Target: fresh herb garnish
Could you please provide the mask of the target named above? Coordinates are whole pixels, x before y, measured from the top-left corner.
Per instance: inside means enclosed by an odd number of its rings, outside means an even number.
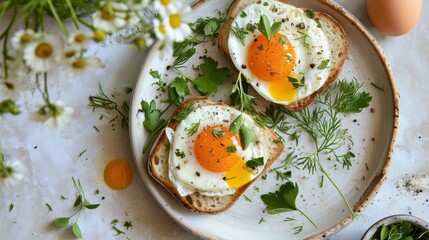
[[[240,135],[241,145],[242,145],[244,150],[248,148],[249,147],[251,143],[255,142],[256,138],[256,134],[255,134],[254,130],[246,126],[247,125],[243,123],[241,126],[240,131]]]
[[[306,9],[304,12],[306,16],[310,19],[313,19],[315,14],[314,13],[311,9]]]
[[[132,221],[125,221],[123,226],[126,228],[127,231],[129,228],[133,228],[133,226]]]
[[[249,85],[247,81],[241,81],[241,78],[240,81],[237,81],[231,90],[231,94],[230,97],[231,101],[231,105],[242,111],[245,110],[254,114],[255,110],[253,106],[253,101],[254,97],[248,94]]]
[[[295,38],[295,40],[299,40],[303,45],[305,48],[309,48],[309,43],[307,43],[308,34],[304,32],[298,30],[297,32],[302,36]]]
[[[231,26],[231,29],[232,31],[238,39],[239,39],[243,46],[245,45],[244,41],[245,37],[248,33],[244,28],[239,27],[238,23],[236,22],[235,21],[235,26]]]
[[[12,203],[10,203],[9,208],[9,212],[13,212],[12,211],[15,205]]]
[[[45,203],[45,205],[48,209],[49,211],[53,211],[53,210],[50,204],[49,203]]]
[[[280,38],[280,43],[283,45],[287,43],[287,37],[284,35],[283,34]]]
[[[246,166],[253,170],[254,170],[259,166],[263,166],[264,164],[264,159],[263,157],[259,157],[257,158],[253,158],[250,160],[246,161]]]
[[[243,18],[247,17],[247,15],[245,11],[243,11],[240,13],[240,17]]]
[[[226,151],[229,153],[233,153],[237,152],[237,148],[234,146],[228,146],[227,148],[226,146]]]
[[[168,94],[169,102],[174,104],[176,105],[180,105],[184,100],[185,96],[190,94],[187,82],[183,77],[177,77],[173,79],[173,81],[169,84],[168,85]]]
[[[128,104],[125,100],[121,107],[114,101],[107,96],[104,92],[102,88],[101,84],[99,84],[99,94],[95,96],[89,96],[89,102],[88,106],[93,108],[93,111],[98,108],[108,110],[114,110],[121,116],[122,120],[122,127],[127,126],[128,126],[128,113],[129,109]]]
[[[325,59],[321,61],[321,62],[317,68],[318,70],[322,70],[328,68],[328,67],[330,60],[331,59]]]
[[[166,84],[162,79],[160,73],[156,70],[150,69],[150,70],[149,74],[158,81],[151,84],[154,85],[158,86],[157,91],[162,90],[160,91],[165,92],[166,88]]]
[[[226,133],[224,132],[222,128],[218,127],[216,127],[212,129],[212,133],[216,138],[220,138],[224,136],[225,136]]]
[[[196,133],[200,125],[200,121],[202,120],[197,121],[199,122],[192,123],[190,128],[185,130],[187,131],[187,134],[189,136],[191,136]]]
[[[298,184],[292,182],[288,182],[280,187],[278,191],[265,194],[261,196],[262,201],[266,204],[268,214],[277,214],[285,212],[296,211],[300,212],[303,216],[307,218],[315,228],[317,228],[316,224],[302,211],[296,206],[296,199],[299,192]]]
[[[301,80],[299,80],[296,78],[288,76],[288,81],[292,84],[295,89],[300,87],[305,86],[305,76],[303,76]]]
[[[84,209],[88,209],[90,210],[98,208],[100,204],[92,204],[85,198],[85,194],[83,188],[79,179],[76,181],[72,176],[73,183],[77,193],[77,197],[74,203],[73,207],[77,207],[78,209],[75,213],[68,217],[64,217],[58,218],[53,221],[54,226],[58,228],[65,228],[69,226],[70,219],[76,216],[75,221],[72,225],[72,232],[76,238],[82,238],[82,235],[78,222],[80,215],[83,210]]]
[[[184,151],[180,151],[179,149],[175,149],[175,154],[176,156],[181,158],[185,158],[185,156],[186,156]]]
[[[252,23],[247,23],[246,27],[246,31],[247,30],[251,32],[254,33],[254,32],[256,29],[255,25],[251,24]]]
[[[371,82],[371,85],[377,89],[383,92],[384,92],[384,89],[374,83]]]
[[[193,82],[195,87],[200,93],[205,95],[209,94],[216,93],[218,86],[230,78],[230,71],[227,67],[218,68],[218,62],[209,57],[208,57],[204,59],[204,62],[199,67],[202,73],[202,75],[196,78]]]
[[[400,222],[387,225],[383,225],[376,230],[375,234],[369,240],[399,240],[397,239],[410,240],[414,239],[416,240],[420,239],[424,240],[429,239],[429,231],[425,230],[415,226],[409,221],[404,221]]]
[[[258,26],[258,30],[266,37],[268,41],[270,41],[271,37],[280,30],[281,22],[276,22],[271,25],[268,17],[264,14],[265,15],[260,16],[260,20]]]

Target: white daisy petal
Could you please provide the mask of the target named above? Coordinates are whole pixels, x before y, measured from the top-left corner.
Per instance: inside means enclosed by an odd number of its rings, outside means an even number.
[[[59,128],[65,125],[70,119],[74,111],[73,108],[69,107],[64,107],[64,105],[61,101],[57,101],[54,105],[56,109],[56,113],[51,112],[49,113],[50,115],[46,121],[45,122],[46,125],[53,128]]]
[[[69,58],[64,65],[66,73],[69,76],[73,76],[85,73],[86,72],[97,68],[101,66],[101,65],[100,61],[96,58]]]
[[[91,38],[89,33],[82,31],[77,31],[70,35],[68,39],[69,49],[72,50],[79,51],[83,50],[88,47],[88,46],[90,42],[90,38]]]
[[[44,37],[28,44],[24,49],[24,53],[23,58],[25,61],[26,65],[36,72],[45,72],[55,67],[58,62],[62,60],[62,49],[63,49],[61,41],[57,37],[50,35],[45,35]]]
[[[128,22],[124,19],[127,17],[126,10],[127,12],[127,8],[126,4],[113,2],[103,7],[99,10],[92,14],[93,24],[95,28],[104,31],[109,32],[113,32],[125,26]]]
[[[22,47],[40,37],[40,34],[36,34],[32,29],[24,29],[26,30],[21,30],[17,31],[11,39],[11,43],[13,48],[16,50],[21,50]]]
[[[6,170],[7,174],[6,176],[2,175],[0,175],[0,180],[3,180],[4,182],[5,187],[10,187],[15,185],[20,182],[23,178],[24,177],[25,169],[21,162],[17,161],[11,161],[13,162],[7,161],[9,162],[4,162],[3,166]]]

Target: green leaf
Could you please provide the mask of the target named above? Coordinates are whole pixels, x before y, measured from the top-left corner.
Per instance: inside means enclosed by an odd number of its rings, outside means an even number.
[[[144,100],[142,100],[141,105],[145,115],[145,119],[143,123],[145,129],[151,132],[153,132],[157,130],[160,126],[164,124],[165,120],[160,118],[161,114],[161,110],[157,109],[156,102],[153,100],[149,103]]]
[[[307,8],[304,12],[307,17],[311,19],[313,19],[315,14],[314,13],[312,10],[308,9]]]
[[[80,205],[82,201],[82,197],[80,194],[76,199],[73,206],[76,207]]]
[[[101,205],[99,204],[87,204],[89,205],[85,204],[85,208],[90,209],[95,209],[99,207]]]
[[[223,128],[217,127],[213,128],[212,131],[213,136],[217,137],[215,138],[220,138],[224,136],[225,136],[226,133],[221,129]]]
[[[226,146],[226,151],[229,153],[233,153],[237,152],[237,148],[234,146],[228,146],[227,148]]]
[[[160,73],[156,70],[150,69],[149,75],[150,74],[153,78],[157,79],[160,79],[161,77]]]
[[[256,140],[256,136],[253,129],[252,129],[248,127],[243,123],[239,131],[240,131],[240,137],[241,143],[243,147],[243,150],[247,149],[250,144]]]
[[[188,49],[179,55],[178,56],[175,60],[172,65],[173,68],[180,68],[184,67],[184,65],[196,52],[196,48],[192,47],[193,48]]]
[[[347,103],[346,107],[343,112],[361,112],[364,108],[368,107],[371,100],[372,100],[372,96],[369,93],[365,92],[360,92],[354,96],[352,100]]]
[[[254,170],[259,166],[263,166],[264,164],[264,158],[262,157],[258,157],[260,158],[253,158],[250,160],[246,161],[246,167],[247,165],[250,169]]]
[[[280,38],[281,45],[282,43],[283,45],[287,43],[287,37],[284,35],[283,34]]]
[[[247,15],[245,11],[243,11],[240,13],[240,17],[243,18],[247,17]]]
[[[265,15],[260,16],[260,20],[258,25],[258,29],[267,39],[269,41],[273,35],[279,31],[281,26],[281,22],[276,22],[271,25],[268,17],[264,14]]]
[[[180,105],[184,100],[185,96],[190,94],[188,86],[186,80],[182,77],[177,77],[173,79],[173,80],[168,86],[168,92],[169,102],[174,104],[176,105]]]
[[[77,222],[75,222],[72,227],[72,231],[75,236],[75,237],[80,238],[82,238],[82,234],[79,226]]]
[[[191,136],[196,133],[200,125],[200,121],[202,120],[197,121],[199,122],[192,123],[190,128],[185,130],[187,131],[187,134],[189,136]]]
[[[193,105],[194,105],[194,102],[192,102],[185,106],[185,107],[179,114],[174,117],[175,120],[181,121],[183,120],[191,113]]]
[[[235,21],[235,25],[231,27],[231,30],[240,41],[244,47],[245,44],[244,42],[245,36],[249,33],[243,28],[239,27],[238,23],[236,22]]]
[[[64,218],[59,218],[55,219],[53,223],[55,227],[56,226],[58,228],[64,228],[68,226],[69,222],[69,218],[68,218],[62,217]]]
[[[304,77],[300,80],[299,80],[296,78],[288,76],[288,81],[292,84],[294,88],[298,88],[304,86],[305,84],[304,85],[305,81],[305,77]]]
[[[196,78],[193,82],[195,87],[201,94],[205,95],[209,94],[216,93],[219,85],[220,85],[224,82],[229,79],[230,75],[230,71],[227,67],[217,68],[218,62],[208,56],[204,61],[199,67],[202,73],[202,75]]]
[[[243,124],[243,117],[244,116],[240,115],[231,123],[229,130],[229,131],[234,133],[238,133],[240,129]]]
[[[322,70],[328,68],[328,67],[330,60],[331,59],[325,59],[321,61],[321,62],[317,68],[318,70]]]
[[[386,225],[383,224],[381,228],[380,235],[380,240],[383,240],[387,238],[388,234],[388,230],[386,226]]]
[[[267,194],[263,194],[261,197],[262,201],[266,204],[267,208],[267,212],[270,214],[275,214],[292,211],[299,210],[296,206],[295,201],[299,191],[297,184],[292,182],[288,182],[280,187],[279,191],[274,192],[276,193],[271,192]]]
[[[247,23],[246,27],[246,31],[247,30],[251,32],[254,33],[254,32],[256,29],[255,25],[251,24],[252,23]]]
[[[239,90],[237,85],[236,85],[232,88],[230,97],[232,106],[239,108],[242,106],[244,107],[242,108],[251,112],[254,111],[253,102],[254,97],[248,94],[247,94],[249,86],[249,85],[246,81],[242,81],[242,85],[243,91]],[[240,95],[242,95],[242,99],[241,97]]]

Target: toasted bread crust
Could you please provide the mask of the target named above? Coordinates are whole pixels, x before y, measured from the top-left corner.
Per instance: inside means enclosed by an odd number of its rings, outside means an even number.
[[[187,196],[181,196],[178,192],[173,184],[169,179],[168,174],[168,158],[170,149],[169,145],[169,141],[165,132],[163,131],[154,146],[149,156],[148,165],[149,174],[171,193],[175,198],[179,200],[181,204],[193,211],[205,213],[216,214],[224,211],[231,207],[236,200],[240,197],[247,188],[263,174],[268,170],[270,166],[274,163],[283,151],[284,147],[281,142],[273,143],[273,149],[276,149],[268,160],[262,172],[254,179],[245,185],[239,188],[235,193],[231,195],[210,197],[202,195],[197,192],[195,192]],[[188,99],[179,106],[173,114],[174,116],[180,113],[188,104],[193,103],[195,107],[211,105],[218,105],[229,106],[223,103],[217,102],[213,102],[207,97],[198,96]],[[267,133],[273,141],[278,139],[277,135],[271,129],[265,129]],[[169,122],[168,127],[174,129],[179,125],[180,121],[174,119]]]
[[[336,36],[339,41],[328,41],[331,49],[331,62],[330,73],[326,81],[317,91],[306,97],[284,106],[286,108],[292,111],[299,111],[307,107],[315,100],[317,96],[325,91],[337,78],[342,69],[346,59],[348,51],[348,43],[346,34],[342,26],[328,14],[320,12],[314,12],[315,14],[314,18],[320,22],[323,31],[328,34],[329,29],[329,36]],[[258,0],[237,0],[228,14],[227,20],[220,32],[218,42],[219,50],[230,63],[234,67],[228,48],[228,41],[231,25],[234,19],[243,8],[252,3],[258,2]],[[279,0],[278,1],[289,4],[287,1]],[[335,46],[337,45],[342,47]]]

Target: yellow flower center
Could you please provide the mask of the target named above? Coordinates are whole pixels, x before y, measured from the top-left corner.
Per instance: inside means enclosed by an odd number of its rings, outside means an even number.
[[[52,46],[46,43],[41,43],[36,47],[35,52],[36,56],[39,58],[45,59],[51,57],[53,53],[53,49]]]
[[[181,18],[179,14],[172,14],[174,15],[170,15],[169,21],[172,28],[174,28],[174,29],[179,27],[181,23]]]
[[[104,31],[100,30],[96,30],[94,33],[93,39],[97,42],[100,42],[104,40],[106,36],[106,33]]]
[[[73,68],[80,69],[85,68],[87,65],[87,63],[85,59],[78,59],[72,63]]]
[[[138,38],[134,39],[133,43],[139,48],[141,48],[145,47],[145,39],[141,38]]]
[[[83,43],[86,39],[86,36],[83,34],[77,34],[74,39],[75,41],[75,42],[79,43]]]
[[[160,24],[159,27],[159,32],[163,33],[161,34],[166,34],[166,30],[164,25]]]
[[[171,3],[171,0],[160,0],[161,3],[165,6],[166,6]]]
[[[26,43],[30,41],[31,40],[31,36],[28,34],[23,34],[20,39],[21,44],[22,43]]]
[[[107,11],[109,10],[102,10],[101,13],[101,17],[102,19],[107,21],[111,21],[115,19],[115,14],[112,12]]]

